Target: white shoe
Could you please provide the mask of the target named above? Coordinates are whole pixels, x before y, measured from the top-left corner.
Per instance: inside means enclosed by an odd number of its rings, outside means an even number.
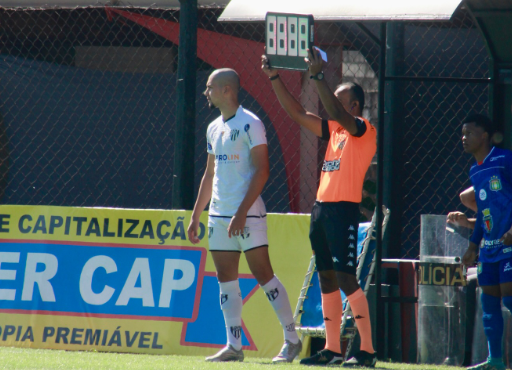
[[[230,344],[222,349],[216,354],[205,359],[208,362],[225,362],[234,361],[243,362],[244,358],[243,349],[237,350]]]
[[[302,350],[302,343],[299,339],[298,343],[294,344],[288,340],[285,340],[284,344],[279,354],[272,359],[272,363],[287,362],[291,363],[299,355]]]

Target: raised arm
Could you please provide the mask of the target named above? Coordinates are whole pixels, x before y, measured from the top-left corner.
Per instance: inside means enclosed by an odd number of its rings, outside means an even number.
[[[271,80],[272,86],[280,103],[292,120],[311,131],[319,137],[322,137],[322,119],[318,116],[305,110],[302,106],[293,96],[288,90],[280,78],[277,70],[271,68],[266,56],[262,54],[262,70],[269,78]]]
[[[315,79],[316,85],[319,95],[324,107],[331,118],[337,122],[347,130],[352,135],[357,135],[358,129],[354,116],[351,113],[347,111],[343,105],[333,93],[329,87],[325,79]],[[316,76],[323,70],[323,63],[320,54],[317,50],[308,50],[308,57],[306,61],[308,65],[311,76]]]
[[[208,154],[207,165],[200,186],[197,199],[193,210],[192,215],[188,229],[188,233],[189,239],[193,244],[197,244],[200,240],[197,236],[197,232],[199,225],[199,221],[201,214],[204,210],[211,198],[212,193],[212,189],[213,179],[215,172],[214,168],[215,155],[211,154]]]

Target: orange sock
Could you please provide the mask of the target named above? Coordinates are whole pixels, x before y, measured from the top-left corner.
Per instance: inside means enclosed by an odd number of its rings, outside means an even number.
[[[351,295],[347,297],[353,314],[355,318],[358,331],[359,332],[361,341],[360,350],[365,351],[372,354],[375,352],[373,347],[372,340],[372,336],[370,319],[368,303],[367,299],[363,292],[361,288],[360,288]]]
[[[322,308],[324,319],[326,335],[326,344],[325,348],[337,353],[341,353],[340,342],[340,328],[343,310],[341,296],[340,292],[337,290],[334,292],[326,294],[322,293]]]

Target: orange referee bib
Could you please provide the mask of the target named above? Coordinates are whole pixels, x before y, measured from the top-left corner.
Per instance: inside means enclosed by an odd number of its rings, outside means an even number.
[[[317,194],[317,200],[324,202],[335,202],[344,201],[360,203],[362,199],[362,190],[364,178],[369,166],[376,151],[376,128],[367,120],[361,117],[357,117],[363,120],[367,128],[366,132],[360,137],[356,137],[349,134],[340,124],[335,121],[328,121],[330,136],[321,175],[319,188]]]

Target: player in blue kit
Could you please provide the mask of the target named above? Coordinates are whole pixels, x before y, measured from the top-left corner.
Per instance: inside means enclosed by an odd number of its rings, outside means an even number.
[[[468,368],[474,370],[500,370],[505,369],[502,357],[503,318],[501,308],[501,300],[508,309],[512,311],[512,151],[491,147],[491,138],[493,133],[492,124],[489,118],[483,115],[478,114],[469,116],[464,122],[462,130],[462,141],[465,152],[472,154],[477,162],[470,168],[470,178],[473,185],[477,207],[477,217],[473,234],[470,240],[470,244],[462,260],[463,264],[467,266],[473,265],[478,255],[478,282],[483,291],[481,296],[484,330],[488,340],[489,356],[487,362]]]

